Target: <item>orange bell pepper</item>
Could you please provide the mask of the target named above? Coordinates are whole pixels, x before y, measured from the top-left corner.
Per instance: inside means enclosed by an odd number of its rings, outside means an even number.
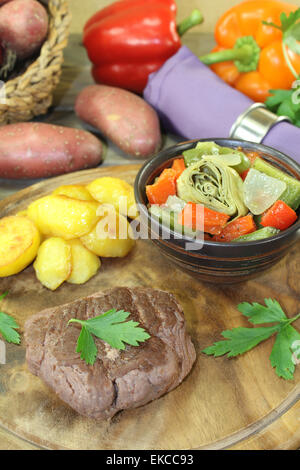
[[[283,43],[283,34],[281,29],[281,14],[284,13],[288,16],[298,9],[296,5],[274,0],[254,0],[243,2],[230,9],[218,20],[215,30],[215,37],[217,45],[211,54],[201,57],[200,60],[210,66],[214,71],[218,75],[229,84],[255,101],[264,102],[270,94],[270,89],[290,89],[296,77],[300,72],[300,55]],[[267,25],[262,22],[272,23],[272,25]]]

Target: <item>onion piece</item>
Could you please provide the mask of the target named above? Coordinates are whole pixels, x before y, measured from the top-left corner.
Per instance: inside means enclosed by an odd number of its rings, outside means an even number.
[[[166,202],[164,207],[174,212],[180,213],[184,208],[186,204],[186,202],[176,196],[169,196]]]
[[[251,212],[252,214],[257,215],[261,214],[275,203],[286,189],[286,183],[276,178],[271,177],[261,172],[251,168],[248,173],[244,183],[244,200],[245,204]]]

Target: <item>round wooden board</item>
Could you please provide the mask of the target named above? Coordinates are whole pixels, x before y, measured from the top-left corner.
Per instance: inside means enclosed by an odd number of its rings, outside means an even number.
[[[38,378],[30,374],[25,363],[25,351],[23,346],[7,345],[6,365],[0,365],[0,433],[13,448],[15,438],[17,449],[23,441],[25,448],[71,449],[224,449],[295,449],[300,447],[300,367],[297,366],[294,381],[286,381],[277,377],[269,362],[273,339],[269,340],[242,356],[233,359],[208,357],[200,351],[220,338],[223,330],[238,326],[250,326],[235,306],[242,301],[261,302],[267,297],[277,298],[290,317],[300,311],[299,283],[300,279],[300,257],[299,244],[273,269],[254,280],[233,286],[217,286],[196,281],[188,274],[181,271],[164,258],[150,240],[140,240],[126,259],[105,259],[99,273],[85,285],[77,286],[66,283],[53,293],[37,282],[32,266],[18,275],[0,280],[0,292],[9,291],[1,306],[4,311],[14,316],[22,329],[26,318],[45,308],[62,304],[113,286],[150,286],[174,293],[184,308],[188,328],[197,351],[197,360],[190,374],[178,388],[161,398],[143,407],[119,413],[111,421],[99,422],[82,417],[65,404]],[[33,200],[48,193],[61,184],[86,183],[100,176],[118,176],[133,184],[139,166],[127,165],[78,172],[47,180],[26,189],[0,202],[0,217],[22,210]],[[294,325],[300,329],[299,321]]]

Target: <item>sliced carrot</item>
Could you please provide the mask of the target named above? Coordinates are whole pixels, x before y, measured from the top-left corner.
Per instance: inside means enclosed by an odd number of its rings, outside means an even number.
[[[253,232],[257,230],[257,228],[252,215],[246,215],[248,216],[241,217],[233,221],[226,226],[219,235],[214,236],[214,241],[223,242],[229,242],[240,236],[248,234]]]
[[[265,227],[269,226],[276,228],[280,230],[285,230],[294,223],[297,219],[297,215],[295,211],[284,202],[278,199],[273,205],[273,206],[264,213],[261,219],[261,224]]]
[[[221,233],[222,229],[226,224],[230,217],[226,214],[215,211],[208,208],[200,204],[189,202],[178,216],[178,223],[187,227],[197,230],[203,231],[207,233],[213,234],[217,234]]]
[[[171,168],[176,172],[176,179],[180,178],[179,177],[186,168],[185,162],[183,158],[179,158],[174,160]]]
[[[170,168],[163,171],[155,183],[151,185],[146,185],[146,193],[148,200],[150,204],[156,204],[160,205],[165,204],[169,196],[173,196],[176,195],[176,171]]]

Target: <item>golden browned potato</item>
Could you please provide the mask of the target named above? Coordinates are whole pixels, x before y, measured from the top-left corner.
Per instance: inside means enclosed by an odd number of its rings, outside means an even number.
[[[63,195],[76,199],[90,201],[94,200],[93,198],[85,186],[81,185],[62,185],[54,190],[52,194],[55,195]]]
[[[19,216],[9,216],[0,220],[0,277],[4,277],[16,274],[18,273],[28,266],[35,259],[40,243],[40,235],[38,230],[32,221],[25,217]]]
[[[67,281],[68,282],[74,284],[84,284],[97,273],[101,265],[100,258],[85,247],[81,242],[81,241],[76,239],[68,242],[71,246],[72,264],[72,271],[70,276]]]
[[[62,283],[68,279],[71,274],[72,268],[72,262],[71,247],[66,240],[56,237],[51,237],[44,241],[41,245],[38,251],[37,257],[34,263],[34,267],[38,280],[46,287],[51,290],[57,289]]]
[[[27,217],[27,210],[24,210],[20,211],[15,214],[16,216]]]
[[[99,219],[96,213],[99,205],[97,201],[85,201],[74,199],[61,195],[51,195],[40,198],[29,205],[28,210],[28,217],[35,223],[42,234],[48,236],[61,237],[67,240],[78,238],[90,232]]]
[[[127,218],[119,214],[115,211],[110,211],[104,215],[90,233],[82,237],[81,240],[84,246],[97,255],[103,257],[123,257],[127,255],[135,245],[135,241],[133,238],[133,232],[127,220]]]
[[[136,206],[133,187],[125,181],[121,179],[113,177],[101,177],[88,184],[87,188],[93,198],[101,203],[111,205],[122,214],[131,218],[137,217],[137,208]]]

